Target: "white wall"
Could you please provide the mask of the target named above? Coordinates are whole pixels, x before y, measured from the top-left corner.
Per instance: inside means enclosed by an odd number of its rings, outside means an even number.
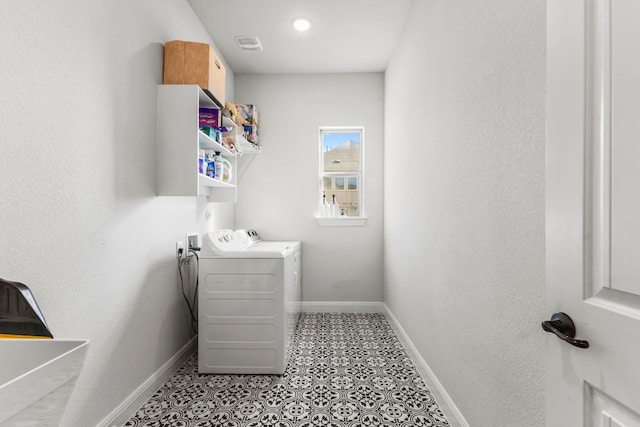
[[[185,231],[204,230],[204,199],[155,196],[156,86],[162,79],[162,43],[174,39],[211,42],[199,21],[185,0],[69,0],[62,2],[25,1],[0,3],[0,48],[3,58],[0,62],[0,203],[0,277],[26,283],[32,290],[56,338],[90,338],[89,354],[64,420],[66,426],[94,426],[189,341],[191,333],[177,283],[174,241],[182,240]],[[216,206],[217,226],[233,226],[233,205]],[[228,92],[233,90],[233,74],[228,81]]]
[[[236,102],[257,104],[260,112],[263,152],[252,159],[241,158],[238,162],[250,162],[239,176],[238,202],[236,212],[236,225],[240,228],[255,228],[265,239],[280,240],[301,240],[303,244],[303,301],[382,301],[382,255],[383,197],[382,193],[383,173],[383,75],[379,73],[360,74],[308,75],[236,75]],[[319,126],[357,126],[365,126],[365,195],[365,212],[369,219],[364,227],[318,227],[315,220],[319,205]]]
[[[544,135],[545,1],[416,0],[385,79],[385,301],[471,426],[540,426],[544,412],[543,337],[539,324],[549,313],[543,313],[544,262]],[[403,201],[413,200],[410,210]]]

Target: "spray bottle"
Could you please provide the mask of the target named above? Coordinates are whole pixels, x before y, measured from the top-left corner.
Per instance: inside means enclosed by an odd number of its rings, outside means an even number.
[[[322,203],[321,208],[321,213],[320,211],[321,217],[326,217],[330,216],[330,208],[326,201],[326,195],[323,191]]]
[[[336,217],[340,216],[340,211],[339,204],[337,203],[335,194],[333,194],[332,197],[331,212],[330,216],[332,217]]]

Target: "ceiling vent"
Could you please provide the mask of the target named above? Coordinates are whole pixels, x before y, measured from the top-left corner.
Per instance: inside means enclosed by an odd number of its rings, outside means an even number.
[[[236,36],[235,38],[237,43],[243,50],[256,51],[264,51],[260,41],[258,37],[252,36]]]

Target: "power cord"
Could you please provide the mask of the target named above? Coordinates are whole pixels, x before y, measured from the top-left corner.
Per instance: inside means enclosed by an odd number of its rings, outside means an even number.
[[[196,275],[196,280],[194,293],[193,300],[193,307],[196,307],[198,294],[199,280],[199,257],[197,253],[200,249],[195,247],[189,249],[189,253],[194,255],[196,259],[196,269],[195,267]],[[196,325],[197,323],[197,318],[195,321]]]
[[[193,330],[197,335],[197,325],[198,321],[194,313],[194,308],[195,308],[197,299],[199,282],[198,274],[199,260],[197,253],[193,249],[195,248],[190,248],[189,253],[194,255],[197,261],[196,268],[196,276],[195,289],[194,294],[193,303],[190,302],[188,297],[185,291],[184,279],[182,271],[182,267],[183,263],[189,264],[187,259],[186,263],[180,256],[178,259],[178,270],[180,278],[181,284],[181,289],[183,297],[186,303],[190,313],[191,319],[191,325]],[[182,249],[178,250],[182,252]]]

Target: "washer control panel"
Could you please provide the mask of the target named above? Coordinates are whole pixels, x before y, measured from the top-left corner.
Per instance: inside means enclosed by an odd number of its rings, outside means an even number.
[[[262,241],[260,235],[255,230],[249,229],[251,230],[238,229],[235,233],[239,239],[240,239],[249,246],[251,246]]]
[[[216,254],[223,255],[228,252],[245,250],[249,245],[238,236],[233,230],[227,229],[212,231],[206,234],[203,243],[209,250]]]

